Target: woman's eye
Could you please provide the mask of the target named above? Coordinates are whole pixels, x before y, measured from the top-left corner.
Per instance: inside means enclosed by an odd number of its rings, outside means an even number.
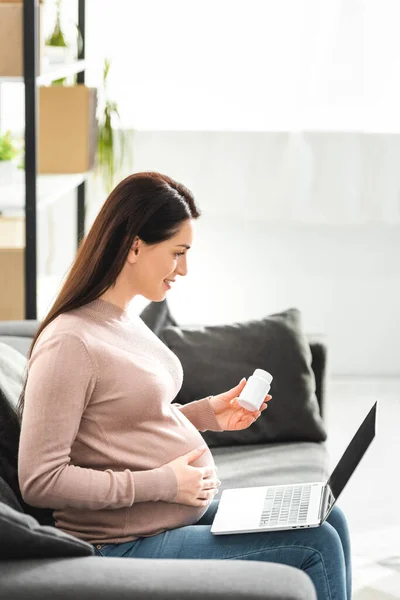
[[[186,254],[183,252],[178,252],[180,253],[175,253],[175,256],[180,256]]]

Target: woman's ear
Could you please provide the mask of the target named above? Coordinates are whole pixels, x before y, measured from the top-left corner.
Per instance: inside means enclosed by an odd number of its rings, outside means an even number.
[[[139,242],[139,238],[136,237],[132,244],[127,257],[129,263],[133,264],[133,263],[137,262],[137,260],[139,253],[139,248],[140,244]]]

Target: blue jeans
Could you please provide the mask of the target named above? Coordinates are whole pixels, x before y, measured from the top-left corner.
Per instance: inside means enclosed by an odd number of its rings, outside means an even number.
[[[173,529],[150,537],[141,537],[136,540],[123,543],[93,544],[96,555],[107,557],[150,558],[253,560],[280,563],[299,568],[309,575],[315,587],[318,600],[351,600],[351,562],[349,532],[343,512],[336,505],[328,518],[320,527],[271,532],[214,535],[209,531],[218,507],[219,499],[214,498],[205,513],[196,524]]]

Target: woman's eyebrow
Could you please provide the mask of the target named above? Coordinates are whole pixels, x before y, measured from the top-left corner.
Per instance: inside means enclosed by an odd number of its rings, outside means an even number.
[[[181,246],[186,248],[189,249],[190,249],[191,246],[190,246],[186,244],[180,244],[176,246]]]

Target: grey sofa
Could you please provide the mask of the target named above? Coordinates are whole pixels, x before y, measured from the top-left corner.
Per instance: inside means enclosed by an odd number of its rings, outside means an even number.
[[[305,573],[291,567],[258,561],[187,560],[103,558],[94,555],[82,557],[43,559],[0,560],[0,599],[13,598],[17,600],[57,598],[66,600],[79,598],[88,599],[122,600],[126,598],[145,599],[226,599],[313,600],[317,597],[311,581]],[[220,494],[226,488],[304,481],[324,480],[328,472],[329,459],[324,443],[304,442],[294,442],[230,447],[226,446],[211,448],[221,481]],[[0,323],[0,342],[5,342],[26,355],[38,324],[34,321],[9,321]],[[315,337],[308,336],[312,357],[312,366],[316,381],[316,392],[322,417],[325,413],[326,348],[324,342]]]

